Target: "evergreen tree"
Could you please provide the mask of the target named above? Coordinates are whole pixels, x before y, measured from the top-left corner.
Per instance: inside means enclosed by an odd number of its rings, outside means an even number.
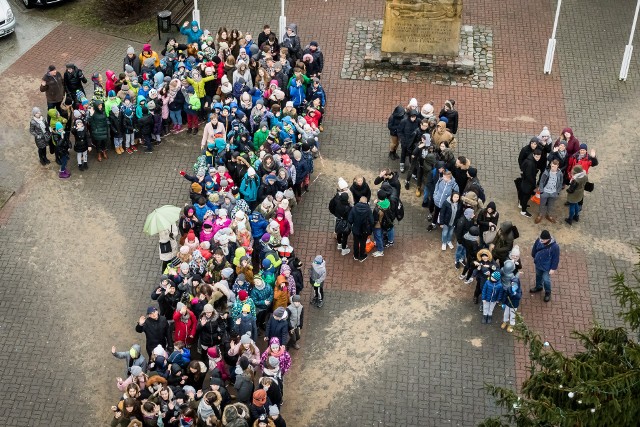
[[[613,294],[621,305],[620,315],[627,327],[610,329],[594,324],[588,332],[573,332],[572,336],[580,341],[584,350],[572,356],[566,355],[544,342],[518,318],[516,329],[517,336],[528,349],[531,362],[529,378],[525,381],[519,394],[512,390],[490,385],[485,386],[489,393],[496,398],[497,404],[505,410],[504,416],[490,418],[481,423],[480,427],[531,426],[568,426],[572,427],[631,426],[640,426],[640,345],[634,339],[640,331],[640,263],[637,263],[632,275],[634,284],[628,284],[624,273],[617,271],[612,280]]]

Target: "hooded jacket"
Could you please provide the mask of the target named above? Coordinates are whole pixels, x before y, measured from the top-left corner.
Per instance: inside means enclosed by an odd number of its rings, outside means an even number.
[[[202,30],[199,26],[197,21],[193,20],[190,24],[190,26],[186,27],[182,26],[179,32],[187,37],[187,44],[197,43],[200,47],[200,38],[203,34]],[[197,27],[194,32],[193,27]]]
[[[79,69],[73,64],[67,64],[67,69],[64,74],[64,84],[67,94],[74,95],[77,89],[84,92],[83,83],[87,84],[87,80],[83,73],[83,71]],[[69,73],[68,69],[72,69],[73,71]]]
[[[94,113],[89,117],[88,121],[90,125],[91,135],[93,139],[98,140],[108,140],[108,132],[109,126],[103,102],[97,99],[94,104]],[[99,105],[103,106],[102,110],[97,109]]]
[[[390,136],[398,136],[398,128],[402,120],[405,115],[405,110],[403,106],[399,105],[395,107],[393,112],[388,119],[387,127],[390,133]]]
[[[139,344],[132,345],[132,349],[136,351],[138,357],[134,358],[132,357],[130,351],[125,351],[117,352],[113,353],[113,356],[119,359],[125,359],[125,367],[126,371],[125,376],[128,376],[130,373],[130,368],[133,366],[139,366],[145,373],[147,369],[147,362],[145,358],[141,352],[141,348]]]
[[[560,250],[559,246],[553,237],[546,245],[542,243],[539,237],[534,244],[531,251],[531,255],[534,259],[534,262],[536,269],[542,270],[547,272],[551,270],[557,270],[560,258]]]
[[[566,132],[570,133],[570,137],[567,141],[567,150],[569,157],[573,156],[578,150],[579,152],[580,142],[575,136],[571,128],[564,128],[561,135],[555,143],[554,146],[555,147],[559,145],[561,140],[565,139],[564,135]]]
[[[500,229],[492,243],[494,246],[492,251],[492,255],[495,260],[505,261],[509,256],[510,251],[513,247],[514,241],[514,235],[512,230],[513,226],[510,221],[506,221],[500,224]]]
[[[372,232],[374,224],[375,223],[372,211],[370,207],[367,203],[357,202],[350,211],[348,217],[348,221],[351,225],[353,234],[361,236],[363,235],[367,235]]]

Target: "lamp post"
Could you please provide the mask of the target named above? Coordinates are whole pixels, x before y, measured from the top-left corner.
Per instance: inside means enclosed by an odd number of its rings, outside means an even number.
[[[632,44],[636,27],[637,20],[640,9],[640,0],[638,0],[634,16],[628,45],[626,45],[620,72],[619,76],[619,80],[626,81],[630,64],[631,59],[633,50],[633,46]]]
[[[198,8],[198,0],[194,0],[194,9],[192,13],[192,19],[195,21],[197,21],[199,26],[202,27],[202,25],[200,21],[200,12]]]
[[[548,42],[548,46],[545,60],[544,69],[544,74],[550,74],[551,72],[554,56],[556,44],[556,39],[555,39],[560,10],[561,6],[562,0],[558,0],[558,2],[553,26],[552,35]]]
[[[285,5],[285,0],[281,0],[281,11],[279,19],[279,39],[282,41],[286,32],[286,26]]]

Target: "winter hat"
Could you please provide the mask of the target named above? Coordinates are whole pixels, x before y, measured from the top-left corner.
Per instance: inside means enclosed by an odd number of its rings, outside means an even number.
[[[127,50],[127,54],[135,54],[135,51],[133,47],[132,46],[128,46]]]
[[[338,187],[340,190],[344,190],[348,188],[349,187],[348,184],[344,178],[340,177],[338,181]]]
[[[203,312],[206,313],[213,313],[214,311],[213,305],[209,304],[206,304],[203,309]]]
[[[302,157],[302,153],[298,150],[295,150],[293,154],[295,160],[297,161],[301,161]]]
[[[473,218],[474,214],[474,210],[470,208],[468,208],[464,210],[464,215],[466,219],[470,220]]]
[[[266,402],[267,395],[265,390],[263,389],[258,389],[260,390],[256,390],[253,394],[253,404],[256,406],[263,406]]]
[[[543,240],[547,240],[551,239],[551,236],[549,231],[547,230],[543,230],[540,235],[540,239]]]
[[[587,144],[585,143],[581,143],[579,147],[582,151],[582,149],[587,150],[588,148]]]
[[[388,209],[390,206],[390,201],[387,199],[383,200],[379,200],[377,203],[378,206],[383,209]]]
[[[180,247],[179,252],[184,255],[185,255],[189,253],[190,249],[188,246],[184,245],[185,246]]]
[[[253,167],[249,167],[248,171],[247,172],[248,176],[251,176],[252,177],[256,175],[256,172],[254,168]]]
[[[216,347],[209,347],[207,351],[207,354],[209,358],[213,359],[217,359],[218,357],[218,351]]]
[[[241,345],[242,344],[249,344],[251,343],[251,339],[249,335],[247,334],[243,334],[240,340]],[[247,305],[246,303],[245,306],[249,307],[248,303]],[[244,310],[244,305],[243,307],[243,312]],[[246,311],[250,311],[250,309]]]
[[[151,110],[154,110],[156,106],[154,101],[153,100],[149,100],[148,105],[147,103],[147,108]]]
[[[228,279],[232,276],[233,272],[233,269],[229,267],[225,268],[221,271],[221,275],[224,279]]]
[[[130,372],[133,377],[138,376],[142,374],[142,368],[139,366],[135,365],[130,368]]]
[[[264,233],[261,238],[261,241],[266,243],[269,242],[269,241],[271,237],[269,233]]]
[[[515,268],[515,264],[512,260],[508,259],[504,261],[503,270],[505,274],[505,275],[514,273]]]
[[[296,295],[292,297],[292,302],[300,302],[301,300],[301,299],[300,295]]]
[[[321,255],[317,255],[314,259],[314,263],[319,265],[320,263],[321,265],[323,261],[324,261],[322,256]]]
[[[470,167],[467,172],[471,178],[473,178],[477,176],[477,169],[473,167]]]
[[[409,108],[410,106],[413,110],[414,109],[418,107],[418,102],[416,98],[411,98],[409,102]]]
[[[425,104],[424,104],[421,110],[422,117],[423,116],[427,118],[432,116],[434,111],[434,107],[431,103],[427,103]]]
[[[180,270],[183,271],[189,271],[189,264],[185,262],[184,262],[180,264]]]
[[[501,273],[498,271],[494,271],[491,275],[491,279],[494,281],[499,281],[501,278]]]
[[[480,232],[478,227],[476,226],[472,226],[471,228],[470,226],[469,233],[470,235],[475,237],[479,236]]]
[[[189,241],[195,240],[196,236],[195,237],[195,233],[193,229],[192,229],[187,233],[187,237],[186,240]]]
[[[520,250],[519,245],[514,245],[512,249],[509,254],[509,257],[516,257],[516,258],[520,256]]]
[[[184,303],[180,302],[178,302],[176,306],[176,311],[181,311],[181,309],[185,307]]]
[[[538,137],[541,138],[545,136],[550,137],[551,135],[549,130],[547,126],[544,126],[542,131],[540,133]]]
[[[279,368],[280,364],[279,359],[273,356],[270,356],[268,359],[268,364],[273,368],[271,369]]]
[[[249,304],[244,304],[242,307],[242,312],[245,313],[249,313],[251,310],[251,308]],[[243,292],[242,290],[241,292]]]
[[[273,313],[275,317],[280,317],[280,318],[284,316],[285,310],[283,307],[278,307],[280,308],[275,309]]]
[[[150,44],[144,44],[143,47],[143,52],[148,52],[150,53],[152,51],[151,46]]]
[[[147,314],[150,314],[154,312],[158,311],[156,307],[150,306],[149,306],[147,310]]]
[[[244,290],[240,290],[238,293],[238,298],[241,300],[239,301],[243,301],[247,300],[248,296],[248,292]],[[244,310],[244,307],[243,308]]]
[[[274,405],[270,405],[272,406],[269,406],[269,416],[274,416],[279,415],[279,411],[278,406]]]

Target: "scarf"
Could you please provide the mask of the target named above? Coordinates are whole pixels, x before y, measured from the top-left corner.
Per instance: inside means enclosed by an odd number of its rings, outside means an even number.
[[[586,176],[586,172],[584,171],[581,172],[573,175],[573,179],[576,180],[574,179],[579,179],[585,176]]]
[[[33,118],[40,127],[43,133],[46,133],[46,125],[42,116],[39,118],[38,118],[34,116]]]

